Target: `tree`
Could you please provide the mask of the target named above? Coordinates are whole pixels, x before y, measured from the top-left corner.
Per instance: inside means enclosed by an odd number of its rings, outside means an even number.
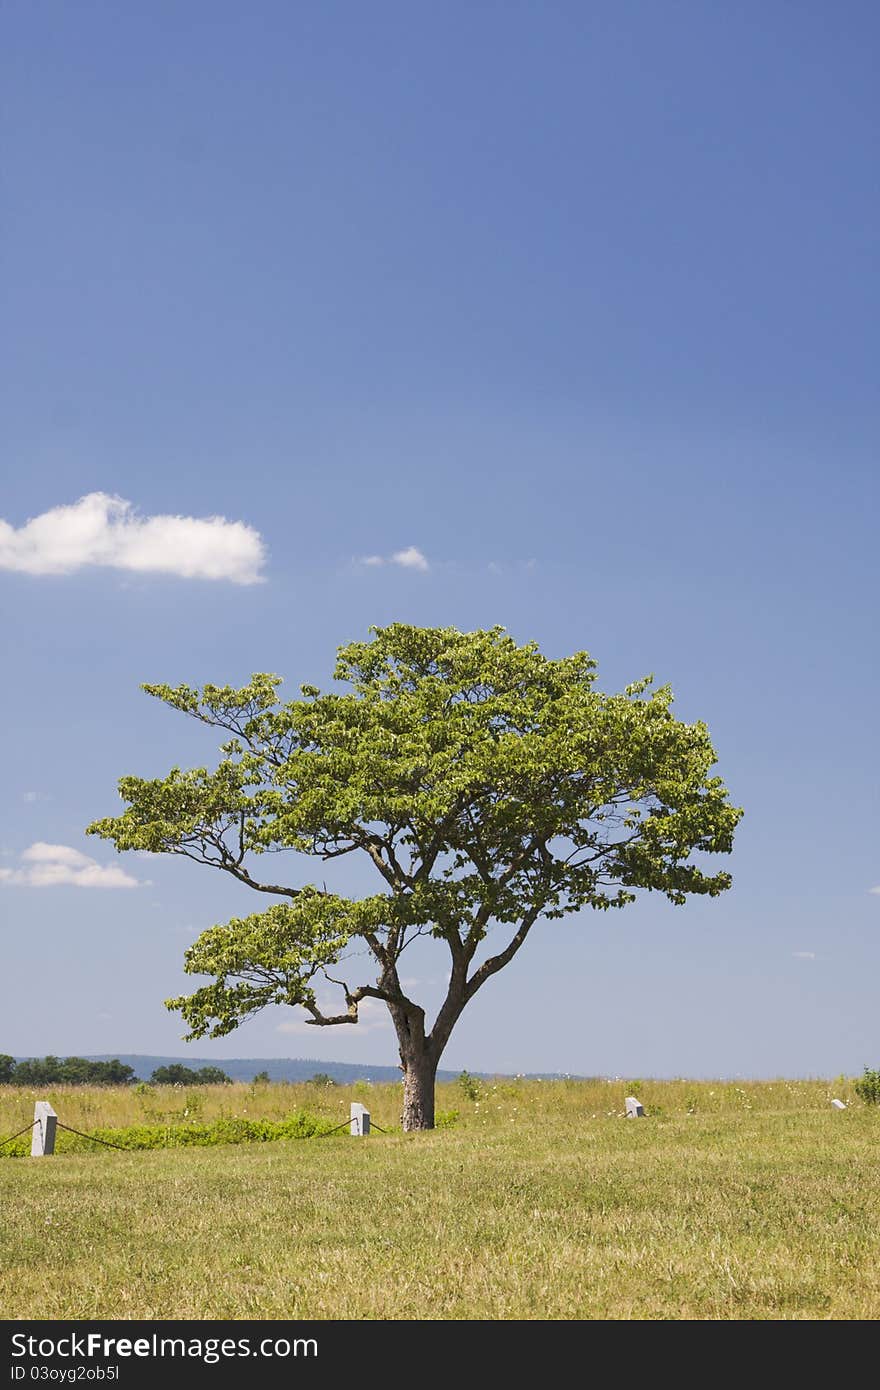
[[[42,1059],[36,1058],[26,1059],[13,1066],[7,1079],[16,1085],[127,1085],[135,1079],[134,1069],[117,1059],[110,1061],[98,1061],[73,1056],[64,1059],[48,1056]],[[2,1080],[2,1064],[4,1059],[0,1057],[0,1080]]]
[[[118,1059],[113,1059],[109,1061],[97,1064],[103,1068],[103,1084],[114,1085],[128,1085],[136,1080],[135,1071],[131,1066],[124,1064]]]
[[[172,1063],[156,1068],[149,1079],[155,1084],[192,1086],[196,1085],[227,1084],[231,1083],[231,1078],[218,1067],[209,1066],[196,1070],[179,1063]]]
[[[469,633],[396,624],[372,630],[372,639],[340,648],[334,677],[348,688],[328,693],[302,685],[300,699],[279,702],[280,677],[258,673],[242,688],[145,685],[146,692],[227,736],[217,768],[174,769],[162,780],[125,776],[118,785],[126,811],[88,827],[119,849],[180,854],[215,869],[276,902],[261,911],[206,930],[186,952],[185,970],[213,979],[190,995],[166,1001],[185,1018],[191,1039],[225,1035],[268,1004],[301,1006],[315,1027],[354,1025],[364,999],[384,1002],[396,1029],[404,1083],[403,1122],[406,1131],[433,1127],[436,1067],[459,1016],[484,985],[513,959],[539,919],[555,919],[580,910],[622,908],[642,889],[658,891],[679,905],[691,894],[718,895],[731,884],[727,872],[710,873],[691,855],[730,852],[740,811],[730,805],[722,779],[709,775],[716,758],[705,724],[676,720],[669,687],[654,689],[648,677],[611,696],[596,689],[596,665],[586,653],[550,660],[532,642],[520,647],[500,628]],[[366,856],[376,870],[378,891],[359,899],[339,895],[322,883],[285,882],[259,868],[263,856],[284,849],[327,862],[355,854]],[[420,937],[433,937],[449,956],[446,996],[432,1023],[399,978],[401,956]],[[338,1009],[323,1002],[328,985],[342,994]]]
[[[208,1085],[231,1084],[231,1077],[221,1069],[215,1066],[207,1066],[199,1069],[195,1074],[197,1083]]]
[[[11,1055],[7,1054],[0,1054],[0,1084],[12,1084],[14,1079],[14,1074],[16,1066],[15,1058]]]
[[[157,1067],[152,1073],[150,1079],[151,1083],[159,1085],[196,1085],[197,1077],[196,1071],[181,1064],[174,1063]]]
[[[16,1085],[50,1085],[63,1084],[65,1080],[65,1061],[53,1055],[48,1055],[43,1058],[27,1058],[17,1063],[12,1077]]]

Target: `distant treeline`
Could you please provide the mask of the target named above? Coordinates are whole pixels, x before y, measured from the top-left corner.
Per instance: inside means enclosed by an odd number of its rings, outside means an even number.
[[[40,1086],[64,1084],[69,1085],[127,1085],[138,1080],[134,1069],[118,1060],[98,1061],[75,1057],[61,1058],[50,1056],[17,1061],[10,1055],[0,1054],[0,1085]],[[152,1083],[188,1085],[229,1083],[231,1078],[219,1068],[210,1066],[195,1070],[179,1064],[158,1067],[150,1077]]]
[[[128,1084],[136,1079],[134,1069],[115,1059],[111,1061],[94,1061],[76,1057],[60,1058],[50,1055],[40,1059],[34,1058],[16,1062],[12,1056],[0,1054],[0,1084],[23,1085],[29,1086],[59,1084],[106,1085]]]

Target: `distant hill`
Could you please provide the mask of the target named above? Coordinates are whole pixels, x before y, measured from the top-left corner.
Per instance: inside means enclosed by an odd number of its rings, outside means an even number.
[[[401,1073],[398,1067],[336,1062],[305,1058],[270,1058],[238,1059],[143,1055],[139,1054],[113,1054],[123,1063],[133,1068],[138,1078],[147,1080],[156,1068],[175,1064],[182,1064],[195,1070],[205,1066],[219,1067],[235,1081],[251,1081],[258,1072],[266,1072],[272,1081],[306,1081],[319,1072],[328,1075],[339,1083],[351,1083],[361,1080],[379,1082],[400,1081]],[[112,1060],[111,1054],[102,1054],[89,1060]],[[457,1073],[443,1073],[442,1079],[452,1079]]]
[[[319,1072],[328,1075],[339,1084],[350,1084],[358,1081],[397,1082],[401,1080],[400,1067],[357,1063],[348,1063],[306,1058],[261,1058],[241,1059],[207,1058],[116,1053],[98,1054],[71,1054],[64,1055],[86,1055],[88,1060],[105,1061],[116,1059],[133,1068],[137,1079],[148,1080],[156,1067],[181,1064],[196,1070],[204,1066],[218,1066],[235,1081],[251,1081],[258,1072],[266,1072],[272,1081],[306,1081]],[[460,1073],[454,1070],[439,1070],[438,1081],[454,1080]],[[545,1079],[558,1079],[563,1073],[528,1074]],[[474,1072],[474,1076],[491,1074]]]

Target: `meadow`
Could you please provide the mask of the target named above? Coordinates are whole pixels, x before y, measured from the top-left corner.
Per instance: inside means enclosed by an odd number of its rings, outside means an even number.
[[[863,1319],[880,1317],[880,1107],[861,1104],[846,1081],[705,1082],[616,1080],[541,1082],[509,1079],[437,1088],[444,1125],[428,1135],[399,1132],[400,1086],[234,1085],[189,1089],[57,1088],[46,1093],[63,1121],[80,1130],[160,1123],[172,1129],[217,1119],[282,1119],[302,1110],[334,1125],[345,1119],[351,1099],[363,1099],[387,1134],[356,1141],[345,1134],[261,1143],[123,1153],[100,1148],[38,1160],[0,1157],[0,1317],[14,1318],[683,1319]],[[0,1139],[29,1122],[36,1096],[31,1090],[0,1087]],[[632,1091],[646,1104],[645,1120],[624,1120],[623,1099]],[[849,1103],[846,1112],[830,1108],[833,1094]]]

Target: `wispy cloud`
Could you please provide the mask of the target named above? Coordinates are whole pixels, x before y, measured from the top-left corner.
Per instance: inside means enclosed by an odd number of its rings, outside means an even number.
[[[21,868],[0,868],[0,885],[33,888],[41,888],[66,885],[82,888],[135,888],[141,886],[139,882],[117,865],[103,865],[72,847],[36,842],[20,854]]]
[[[809,951],[796,951],[792,953],[794,958],[805,960],[816,960],[816,953]]]
[[[36,575],[65,575],[90,565],[144,573],[163,573],[185,578],[224,580],[239,584],[259,583],[266,550],[258,532],[247,524],[217,516],[202,518],[172,515],[140,516],[129,501],[96,491],[71,504],[54,507],[17,528],[0,518],[0,568]]]
[[[409,546],[388,556],[373,554],[361,558],[360,564],[371,567],[379,567],[387,565],[396,565],[403,568],[426,572],[430,569],[430,564],[423,552],[414,546]]]
[[[877,885],[868,890],[872,894],[876,895],[880,895],[880,885]]]

